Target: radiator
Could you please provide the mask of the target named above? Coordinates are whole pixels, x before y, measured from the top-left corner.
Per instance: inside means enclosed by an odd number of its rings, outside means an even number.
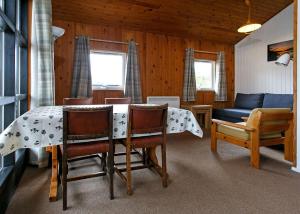
[[[168,107],[172,107],[179,108],[180,106],[180,97],[178,96],[148,96],[147,99],[147,103],[150,104],[161,104],[159,105],[166,104],[166,103],[170,106]]]

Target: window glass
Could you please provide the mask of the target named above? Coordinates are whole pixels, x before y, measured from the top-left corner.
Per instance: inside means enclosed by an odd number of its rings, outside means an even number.
[[[27,38],[27,1],[15,0],[0,0],[0,9],[5,19],[0,18],[0,133],[20,114],[20,106],[24,113],[27,109],[27,42],[25,38]],[[15,153],[12,153],[3,157],[0,156],[0,171],[3,167],[15,165]],[[21,85],[24,86],[24,90],[20,90]]]
[[[126,54],[124,53],[108,52],[91,52],[90,55],[91,66],[92,82],[93,88],[100,89],[123,89],[124,83],[124,79]]]
[[[194,64],[195,68],[196,87],[197,87],[198,90],[205,89],[211,90],[214,89],[215,68],[215,61],[195,60]]]
[[[4,45],[4,40],[3,42],[4,36],[4,32],[5,24],[4,20],[0,17],[0,97],[3,97],[4,95],[3,91],[4,69],[3,63]],[[0,134],[3,130],[3,107],[4,106],[0,105]],[[3,158],[0,154],[0,170],[2,169],[3,165]],[[3,0],[0,0],[0,9],[3,9]]]

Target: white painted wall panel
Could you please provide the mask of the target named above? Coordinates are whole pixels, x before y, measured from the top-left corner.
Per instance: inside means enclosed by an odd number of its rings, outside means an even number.
[[[292,78],[293,62],[291,61],[287,67],[279,66],[272,62],[267,62],[267,45],[293,39],[293,5],[290,5],[263,25],[261,29],[251,34],[235,45],[235,91],[242,93],[293,93]]]

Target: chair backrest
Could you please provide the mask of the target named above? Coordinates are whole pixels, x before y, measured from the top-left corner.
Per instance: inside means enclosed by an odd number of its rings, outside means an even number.
[[[124,98],[105,98],[105,104],[131,104],[131,97],[126,97]]]
[[[247,126],[255,128],[259,128],[260,135],[272,134],[277,133],[282,133],[286,131],[290,128],[291,121],[293,118],[293,114],[289,108],[257,108],[252,111],[246,124]],[[259,127],[254,127],[257,126]]]
[[[108,137],[110,141],[112,138],[113,116],[113,106],[109,106],[101,107],[97,106],[93,107],[81,107],[77,106],[75,107],[67,106],[63,107],[63,132],[64,140],[72,140],[93,139],[95,138]]]
[[[155,133],[160,132],[163,134],[167,133],[166,132],[166,125],[168,108],[168,104],[164,104],[166,105],[151,106],[137,105],[129,105],[128,116],[128,136],[131,136],[131,134],[138,134]]]
[[[63,101],[63,105],[89,105],[93,104],[93,98],[91,97],[89,98],[64,98]]]

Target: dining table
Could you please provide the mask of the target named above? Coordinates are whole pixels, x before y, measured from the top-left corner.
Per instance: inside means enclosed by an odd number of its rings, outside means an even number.
[[[49,200],[53,201],[57,200],[58,178],[58,169],[57,146],[63,143],[63,106],[42,106],[30,110],[19,117],[10,124],[0,135],[0,155],[4,156],[22,148],[38,148],[47,147],[52,153],[52,169],[49,196]],[[166,130],[167,134],[178,133],[188,131],[201,138],[203,136],[203,132],[191,111],[183,109],[168,107],[167,125]],[[127,136],[127,132],[128,104],[113,104],[113,139],[125,139]],[[95,106],[106,106],[104,105],[92,105]],[[152,104],[142,104],[145,105],[154,105]],[[83,108],[85,105],[81,105]],[[90,107],[87,104],[86,107]]]

